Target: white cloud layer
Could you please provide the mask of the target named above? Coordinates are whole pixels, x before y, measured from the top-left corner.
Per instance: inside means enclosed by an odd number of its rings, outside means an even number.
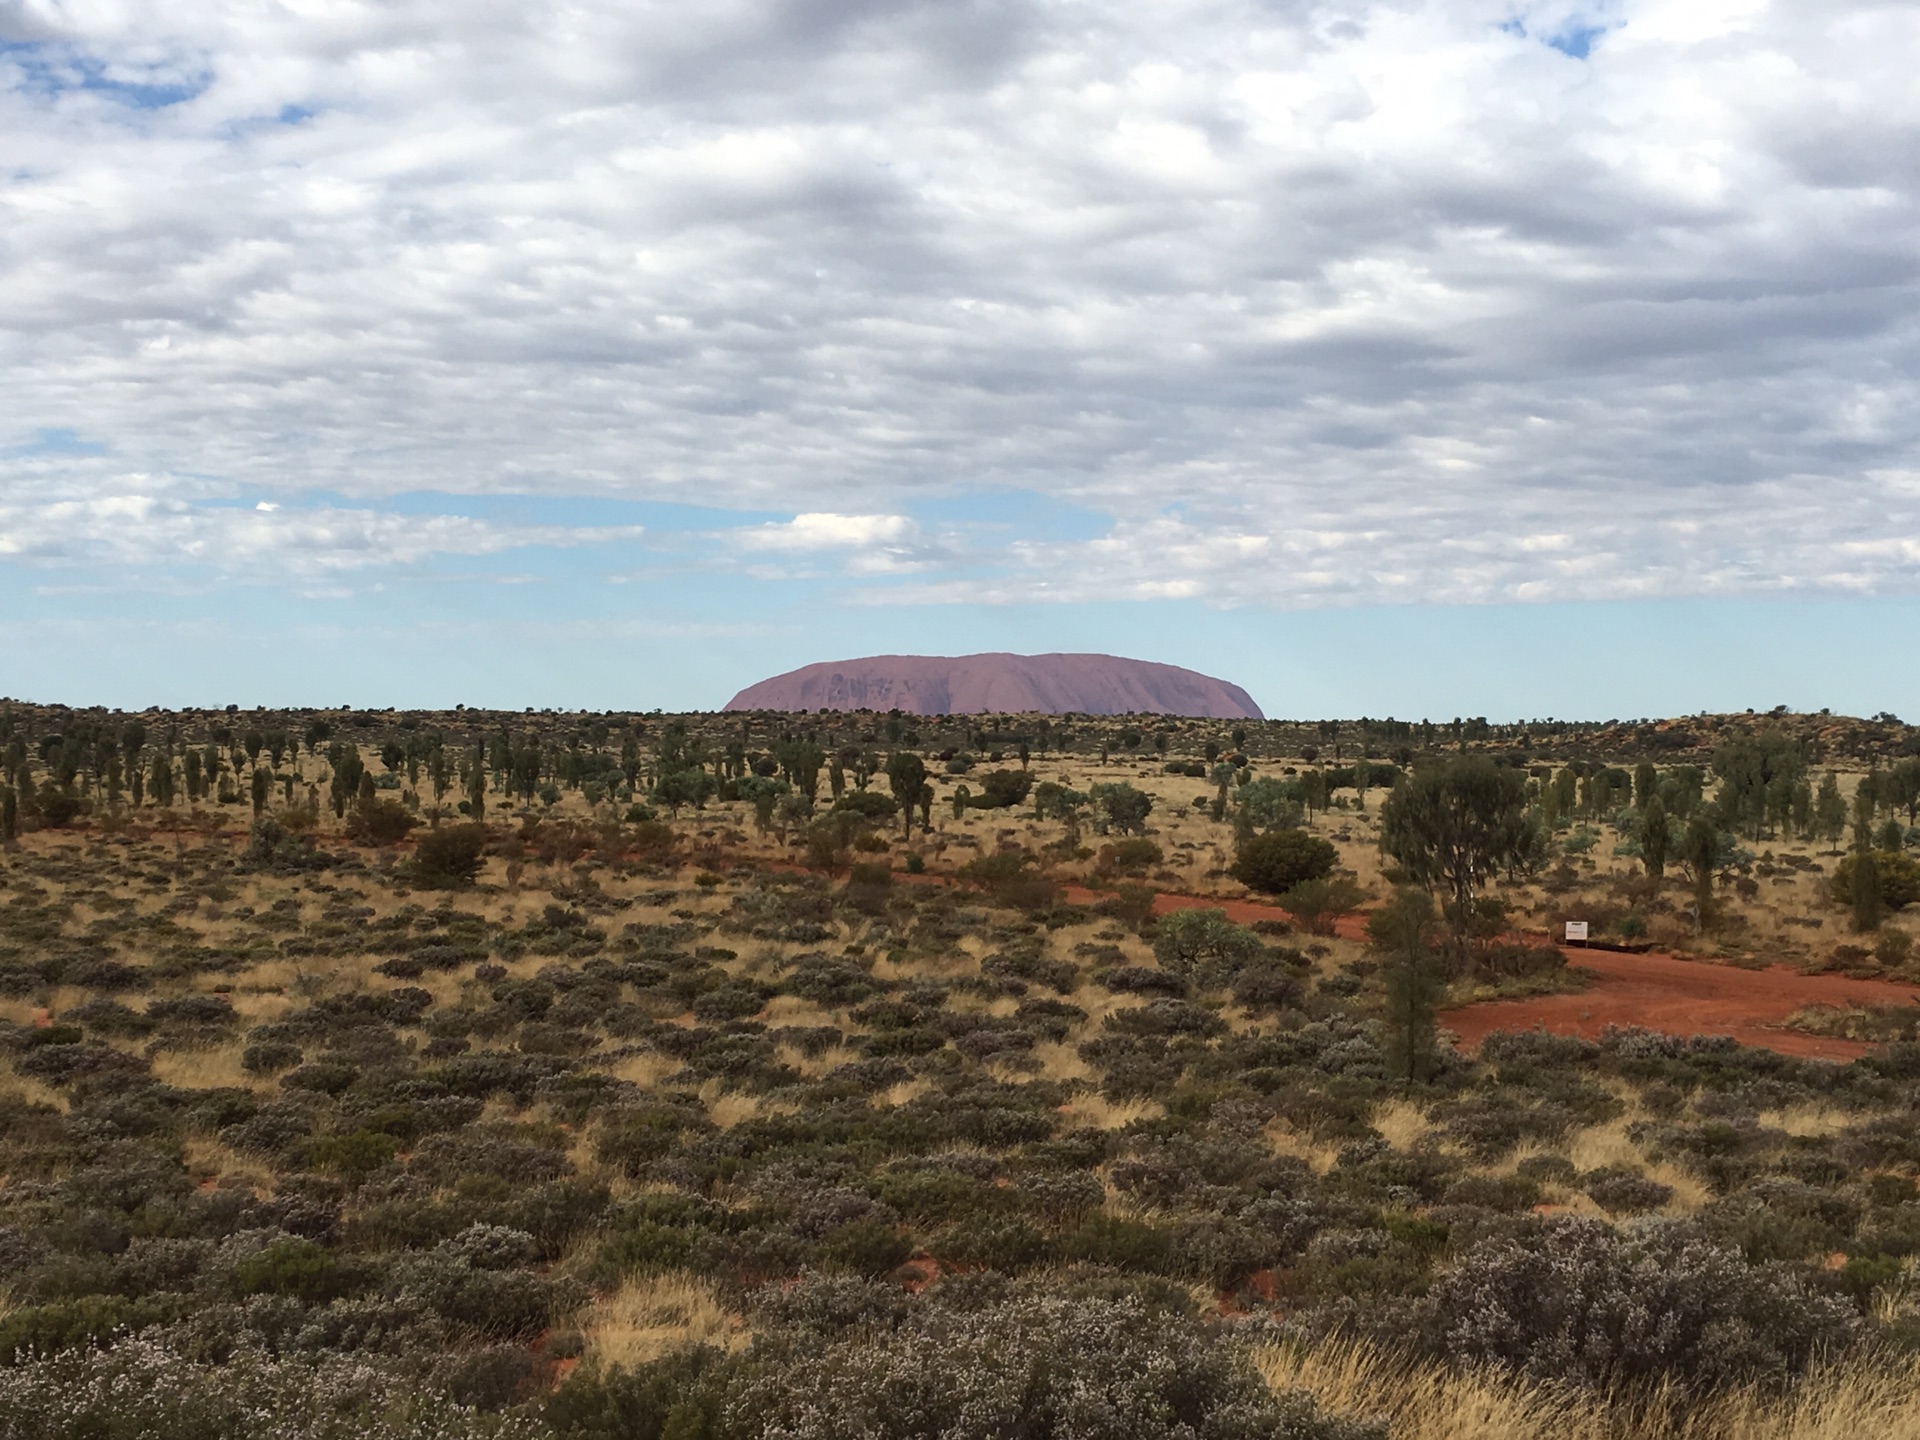
[[[1920,86],[1920,6],[1864,0],[1388,0],[713,0],[701,5],[409,0],[319,5],[0,0],[0,559],[140,565],[238,547],[316,572],[412,553],[489,554],[523,538],[474,520],[391,516],[380,502],[417,491],[629,497],[799,514],[731,537],[776,564],[825,555],[888,600],[1192,597],[1223,604],[1300,604],[1920,589]],[[997,490],[1032,490],[1112,518],[1104,539],[930,544],[909,517],[922,502]],[[153,477],[141,526],[117,525],[129,470]],[[268,493],[283,511],[225,511],[204,501]],[[301,509],[310,490],[353,496],[367,509]]]
[[[299,581],[367,569],[411,567],[442,556],[488,556],[529,546],[567,546],[639,538],[639,527],[590,528],[503,526],[455,515],[416,516],[369,510],[320,507],[292,510],[264,501],[249,509],[192,505],[180,500],[139,493],[30,505],[0,505],[0,560],[43,566],[101,565],[157,571],[186,566],[231,578],[256,582],[289,579]]]
[[[917,536],[917,526],[906,516],[878,514],[851,515],[828,512],[804,512],[791,521],[732,531],[726,536],[731,542],[756,551],[805,552],[896,546]]]

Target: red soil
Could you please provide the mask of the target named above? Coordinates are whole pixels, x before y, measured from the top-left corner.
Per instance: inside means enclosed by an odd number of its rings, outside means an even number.
[[[1461,1048],[1473,1051],[1492,1032],[1541,1028],[1553,1033],[1595,1038],[1609,1026],[1632,1026],[1675,1035],[1730,1035],[1741,1043],[1799,1057],[1848,1061],[1874,1048],[1866,1043],[1802,1033],[1784,1028],[1783,1022],[1796,1011],[1815,1006],[1842,1007],[1920,1004],[1920,987],[1886,981],[1853,979],[1836,975],[1805,975],[1780,965],[1751,970],[1657,953],[1631,954],[1563,947],[1570,964],[1592,972],[1596,978],[1585,992],[1474,1004],[1441,1013],[1441,1025],[1458,1035]],[[1258,902],[1165,894],[1155,896],[1155,913],[1194,907],[1220,908],[1237,923],[1290,918],[1280,906]],[[1338,933],[1353,940],[1364,936],[1364,917],[1343,916]],[[1089,904],[1103,897],[1080,887],[1064,887],[1070,903]]]
[[[1479,1004],[1442,1013],[1440,1023],[1457,1034],[1463,1047],[1473,1049],[1492,1031],[1536,1028],[1593,1038],[1608,1026],[1635,1026],[1676,1035],[1730,1035],[1741,1043],[1800,1057],[1847,1061],[1873,1048],[1865,1043],[1807,1034],[1783,1028],[1783,1022],[1795,1012],[1812,1006],[1851,1007],[1920,1003],[1920,989],[1904,984],[1831,975],[1804,975],[1779,964],[1755,971],[1652,953],[1635,955],[1567,949],[1569,962],[1597,973],[1595,984],[1585,992]]]

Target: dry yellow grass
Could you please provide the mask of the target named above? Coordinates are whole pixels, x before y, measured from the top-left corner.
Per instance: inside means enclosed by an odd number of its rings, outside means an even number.
[[[1105,1019],[1110,1015],[1146,1004],[1144,998],[1136,994],[1111,992],[1099,987],[1082,986],[1066,997],[1068,1002],[1087,1012],[1088,1020],[1083,1024],[1089,1033],[1098,1030]]]
[[[1877,1370],[1865,1362],[1817,1371],[1783,1398],[1751,1393],[1733,1395],[1705,1409],[1675,1429],[1681,1440],[1909,1440],[1920,1435],[1920,1362]]]
[[[586,1339],[586,1358],[604,1367],[639,1366],[678,1350],[706,1345],[727,1349],[740,1349],[751,1338],[743,1326],[720,1305],[713,1283],[682,1271],[631,1279],[612,1294],[594,1301],[577,1321]]]
[[[785,1026],[806,1027],[819,1027],[837,1024],[836,1012],[808,999],[792,995],[777,995],[767,1004],[764,1019],[770,1028]]]
[[[152,1074],[161,1082],[178,1088],[199,1089],[222,1087],[246,1088],[264,1092],[274,1089],[276,1084],[272,1079],[255,1075],[244,1069],[241,1063],[245,1042],[237,1040],[205,1049],[163,1050],[151,1055]]]
[[[1339,1149],[1337,1145],[1319,1142],[1293,1131],[1283,1123],[1275,1121],[1269,1124],[1263,1131],[1276,1156],[1290,1157],[1302,1161],[1317,1174],[1326,1174],[1337,1162]]]
[[[1393,1099],[1378,1107],[1371,1118],[1371,1124],[1388,1143],[1401,1150],[1409,1149],[1432,1133],[1433,1128],[1427,1117],[1424,1107],[1402,1099]]]
[[[649,1051],[621,1058],[606,1067],[606,1072],[616,1078],[630,1082],[644,1089],[657,1089],[671,1076],[683,1068],[683,1062],[666,1055]]]
[[[1305,1391],[1337,1413],[1389,1420],[1394,1440],[1609,1440],[1609,1431],[1595,1408],[1568,1395],[1533,1386],[1405,1362],[1362,1343],[1336,1340],[1307,1349],[1275,1344],[1256,1351],[1256,1364],[1267,1382],[1276,1389]]]
[[[1337,1340],[1307,1349],[1275,1344],[1256,1351],[1258,1369],[1274,1388],[1306,1391],[1334,1411],[1389,1420],[1394,1440],[1911,1440],[1920,1433],[1920,1362],[1879,1366],[1865,1359],[1814,1371],[1789,1392],[1739,1391],[1697,1402],[1657,1397],[1651,1404],[1629,1407],[1606,1395],[1553,1387],[1492,1373],[1454,1371],[1440,1366],[1411,1362],[1360,1342]]]
[[[1758,1120],[1761,1125],[1782,1131],[1797,1138],[1818,1138],[1834,1135],[1859,1122],[1862,1117],[1850,1115],[1835,1108],[1817,1103],[1809,1103],[1760,1113]]]
[[[841,1066],[854,1062],[862,1058],[861,1053],[843,1046],[834,1046],[812,1056],[792,1046],[782,1045],[776,1048],[776,1055],[780,1062],[788,1066],[805,1078],[816,1079],[825,1076]]]
[[[721,1129],[725,1130],[762,1115],[794,1113],[797,1107],[790,1102],[769,1100],[760,1096],[728,1089],[719,1081],[711,1080],[703,1084],[698,1093],[712,1121]]]
[[[189,1135],[182,1145],[183,1166],[196,1182],[203,1183],[210,1181],[220,1184],[243,1184],[262,1195],[269,1193],[273,1186],[273,1176],[270,1166],[244,1158],[229,1147],[210,1137]]]
[[[1081,1057],[1076,1045],[1068,1041],[1058,1042],[1044,1042],[1036,1046],[1032,1053],[1039,1066],[1037,1078],[1060,1083],[1069,1083],[1091,1081],[1096,1078],[1095,1072]]]
[[[1110,1100],[1092,1090],[1076,1093],[1060,1111],[1070,1127],[1108,1130],[1121,1128],[1137,1120],[1161,1118],[1167,1112],[1160,1102],[1148,1099]]]
[[[236,1013],[242,1021],[250,1025],[266,1023],[279,1019],[300,1003],[281,986],[251,979],[247,984],[235,987],[229,997]]]
[[[1675,1194],[1662,1210],[1671,1214],[1687,1213],[1703,1207],[1711,1198],[1711,1193],[1696,1176],[1674,1164],[1649,1160],[1628,1135],[1631,1117],[1623,1117],[1576,1132],[1564,1153],[1581,1172],[1614,1167],[1642,1171],[1651,1179],[1671,1187]]]
[[[0,1102],[47,1107],[63,1113],[70,1111],[70,1102],[62,1093],[34,1079],[16,1075],[9,1070],[0,1069]]]
[[[1567,1158],[1581,1171],[1613,1167],[1630,1167],[1639,1165],[1642,1160],[1641,1152],[1628,1135],[1629,1119],[1623,1118],[1584,1128],[1575,1133],[1566,1149]]]
[[[891,1108],[906,1104],[933,1088],[931,1081],[923,1077],[917,1077],[899,1082],[874,1095],[871,1102],[875,1108]]]

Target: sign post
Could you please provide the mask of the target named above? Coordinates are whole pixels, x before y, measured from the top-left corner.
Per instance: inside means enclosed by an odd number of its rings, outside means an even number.
[[[1585,945],[1588,940],[1589,922],[1583,921],[1566,921],[1565,926],[1565,941],[1569,944]]]

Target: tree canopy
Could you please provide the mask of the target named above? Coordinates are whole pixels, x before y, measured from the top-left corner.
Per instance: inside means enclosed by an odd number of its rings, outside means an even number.
[[[1463,947],[1475,896],[1497,872],[1529,868],[1537,851],[1537,826],[1527,809],[1526,781],[1522,771],[1499,766],[1485,756],[1469,755],[1419,770],[1394,789],[1381,813],[1381,844],[1411,882],[1446,896],[1448,917],[1457,943]]]

